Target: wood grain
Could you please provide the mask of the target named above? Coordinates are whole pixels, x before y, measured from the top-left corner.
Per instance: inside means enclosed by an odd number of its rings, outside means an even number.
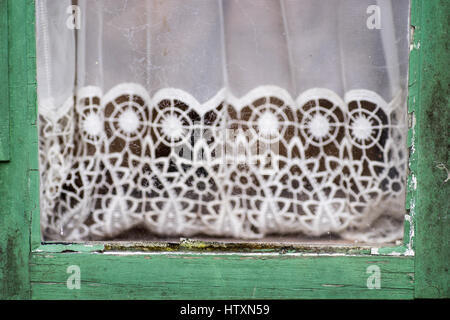
[[[27,299],[31,296],[29,271],[30,243],[30,225],[31,215],[38,207],[38,169],[37,164],[38,152],[37,147],[36,104],[36,67],[32,62],[35,58],[34,7],[34,0],[0,0],[2,18],[6,13],[8,17],[8,85],[10,121],[10,162],[0,162],[0,225],[2,229],[0,233],[0,298],[7,299]]]
[[[450,148],[450,75],[449,71],[450,59],[450,0],[413,0],[412,5],[412,13],[411,22],[414,27],[414,39],[410,65],[410,110],[414,113],[415,121],[415,126],[413,134],[413,152],[410,160],[412,174],[417,182],[416,189],[411,197],[412,203],[409,207],[415,218],[415,232],[414,245],[416,257],[415,270],[416,275],[415,296],[419,298],[439,298],[450,297],[450,184],[448,172],[450,168],[449,152]]]
[[[351,299],[411,299],[413,295],[413,258],[407,257],[318,256],[314,257],[278,255],[249,255],[178,254],[114,255],[79,253],[41,253],[32,255],[31,269],[32,299],[302,299],[342,298]],[[71,290],[65,285],[69,275],[66,271],[69,265],[76,265],[80,267],[81,275],[81,288]],[[367,267],[371,265],[378,265],[381,273],[381,289],[368,289],[367,284]]]

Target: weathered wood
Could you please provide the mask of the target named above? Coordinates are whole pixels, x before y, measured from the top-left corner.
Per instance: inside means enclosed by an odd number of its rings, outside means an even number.
[[[7,0],[0,0],[0,162],[10,160],[10,146],[9,105],[8,74],[8,21]]]
[[[413,298],[413,258],[405,257],[307,256],[269,255],[177,254],[115,255],[80,253],[33,253],[31,264],[32,299],[242,299],[246,298],[263,299],[338,298],[360,299],[364,298],[403,299]],[[72,265],[80,266],[81,286],[79,290],[67,288],[68,273],[67,268]],[[370,275],[367,271],[367,267],[377,265],[381,273],[381,289],[368,289],[367,280]]]
[[[449,71],[450,59],[450,25],[450,0],[413,0],[412,17],[411,22],[414,27],[414,37],[413,50],[411,54],[410,87],[412,94],[410,100],[410,110],[414,112],[415,124],[412,145],[414,152],[411,158],[411,170],[416,182],[415,196],[410,207],[415,217],[415,296],[419,298],[437,298],[450,297],[450,278],[449,274],[450,262],[450,181],[449,177],[450,163],[449,159],[450,141],[450,75]]]
[[[34,114],[29,111],[36,109],[36,93],[35,66],[32,62],[35,54],[34,11],[34,1],[30,0],[2,0],[0,2],[2,17],[5,13],[4,8],[7,3],[8,28],[9,72],[8,84],[10,111],[10,162],[0,162],[0,225],[2,229],[0,233],[0,298],[7,299],[23,299],[30,298],[29,258],[30,254],[30,223],[31,211],[37,207],[37,148],[36,110]],[[0,74],[1,78],[5,74]],[[34,193],[29,192],[33,189]]]

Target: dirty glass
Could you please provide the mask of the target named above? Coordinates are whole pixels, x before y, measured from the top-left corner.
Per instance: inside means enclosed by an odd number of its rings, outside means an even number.
[[[405,209],[406,163],[406,115],[409,1],[326,0],[116,0],[76,1],[36,0],[38,76],[41,228],[44,239],[61,241],[178,239],[184,237],[230,241],[307,241],[380,243],[393,242],[402,238]]]

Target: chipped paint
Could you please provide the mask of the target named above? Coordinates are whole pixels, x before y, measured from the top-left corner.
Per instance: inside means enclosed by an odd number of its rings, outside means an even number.
[[[116,251],[107,251],[103,253],[103,255],[126,256],[158,256],[162,255],[175,256],[188,256],[192,255],[199,256],[236,256],[243,257],[251,259],[251,257],[275,257],[279,256],[288,257],[317,257],[321,256],[326,257],[345,257],[349,256],[356,257],[360,257],[360,254],[332,253],[306,253],[296,252],[288,253],[266,252],[246,252],[242,253],[224,252],[199,252],[195,251],[175,252],[146,252]]]
[[[189,251],[198,252],[215,252],[246,253],[251,253],[266,252],[278,254],[296,253],[309,254],[369,254],[369,246],[353,246],[348,244],[344,245],[323,244],[287,243],[259,242],[228,242],[202,241],[182,238],[177,242],[152,242],[126,243],[120,242],[105,244],[104,252],[113,251],[130,251],[134,252],[138,251],[145,252],[185,252]]]
[[[441,170],[445,170],[447,174],[447,178],[445,179],[443,183],[445,183],[449,181],[450,179],[450,172],[447,167],[446,167],[444,163],[439,163],[436,165],[436,169],[437,168]]]
[[[413,190],[416,190],[417,188],[417,179],[415,175],[413,173],[411,176],[411,181]]]

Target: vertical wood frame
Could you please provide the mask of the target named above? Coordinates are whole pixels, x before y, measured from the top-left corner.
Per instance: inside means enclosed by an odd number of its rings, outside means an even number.
[[[407,206],[409,210],[405,224],[405,241],[403,246],[382,248],[325,246],[319,247],[254,247],[238,248],[238,252],[225,245],[185,242],[177,245],[156,243],[126,244],[121,243],[57,244],[41,243],[39,224],[39,190],[36,84],[34,0],[0,0],[0,9],[7,5],[9,58],[8,96],[10,101],[10,162],[0,162],[0,224],[3,229],[0,235],[0,298],[32,299],[201,299],[244,299],[248,298],[303,299],[327,298],[370,299],[411,299],[415,297],[449,297],[448,272],[449,249],[448,198],[448,184],[442,184],[446,174],[433,163],[439,161],[449,168],[448,155],[449,76],[446,71],[448,67],[448,17],[450,2],[443,0],[412,0],[411,24],[415,27],[410,60],[409,105],[411,128],[409,133],[410,159],[410,170]],[[67,266],[78,265],[81,271],[81,289],[67,289]],[[369,266],[379,266],[381,274],[381,288],[372,290],[367,287]]]
[[[0,162],[9,161],[10,157],[10,141],[9,134],[10,129],[9,122],[9,102],[8,79],[8,23],[7,0],[1,0],[0,3],[0,74],[2,75],[0,78]]]
[[[35,29],[34,0],[0,0],[1,18],[7,17],[8,32],[7,36],[8,50],[8,59],[7,72],[0,74],[2,86],[7,82],[6,87],[8,93],[10,128],[10,162],[0,162],[0,298],[27,299],[31,297],[31,290],[29,266],[31,251],[30,241],[31,229],[31,219],[34,211],[38,215],[38,201],[39,197],[38,182],[38,156],[36,88],[35,37]]]
[[[415,221],[414,247],[415,251],[415,298],[429,298],[450,297],[450,191],[450,162],[449,158],[450,142],[450,28],[450,0],[412,0],[411,24],[414,31],[411,45],[409,83],[409,109],[412,128],[409,135],[410,157],[410,179],[409,210]]]

